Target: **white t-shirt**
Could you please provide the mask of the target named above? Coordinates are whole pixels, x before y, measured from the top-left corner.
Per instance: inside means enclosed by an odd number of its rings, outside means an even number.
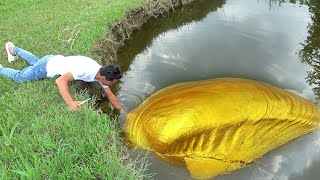
[[[82,56],[68,56],[54,55],[48,62],[46,66],[47,72],[47,77],[52,78],[57,75],[63,75],[66,73],[71,72],[75,80],[81,80],[87,82],[94,82],[96,81],[100,83],[100,84],[103,88],[107,88],[108,86],[103,85],[100,81],[96,80],[95,77],[99,70],[102,66],[92,59],[88,57]]]

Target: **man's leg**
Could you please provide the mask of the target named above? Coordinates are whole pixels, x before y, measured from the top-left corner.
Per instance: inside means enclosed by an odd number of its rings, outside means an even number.
[[[15,81],[17,74],[21,71],[17,70],[14,70],[16,69],[2,67],[1,69],[0,67],[0,74],[10,78]]]
[[[43,70],[41,66],[29,66],[20,71],[10,68],[0,68],[0,74],[1,74],[10,78],[16,82],[16,83],[20,83],[28,81],[37,80],[38,80],[45,77],[46,75],[46,71],[44,68]]]
[[[16,47],[13,46],[13,50],[12,51],[14,55],[17,55],[21,57],[27,61],[28,61],[28,62],[31,66],[35,64],[39,58],[34,55],[31,53],[27,51],[20,48]]]
[[[14,69],[2,67],[2,69],[0,65],[0,74],[1,74],[10,78],[16,82],[19,83],[27,81],[38,80],[42,79],[47,77],[47,73],[46,66],[48,62],[53,55],[47,55],[38,60],[34,65],[30,66],[27,67],[20,71]]]
[[[17,55],[21,57],[27,61],[31,66],[35,64],[37,62],[38,58],[39,57],[37,57],[31,53],[27,51],[20,48],[13,46],[15,45],[11,42],[7,42],[6,47],[8,55],[8,56],[12,55],[13,56]],[[9,57],[8,58],[9,60]]]

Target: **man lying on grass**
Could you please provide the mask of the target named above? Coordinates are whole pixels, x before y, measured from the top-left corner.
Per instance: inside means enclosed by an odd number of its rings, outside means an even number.
[[[8,77],[18,83],[35,80],[39,80],[46,77],[52,78],[61,75],[55,81],[58,87],[60,93],[64,100],[71,109],[76,110],[81,106],[80,101],[75,101],[70,94],[68,83],[75,80],[81,80],[87,82],[94,82],[96,81],[100,83],[113,106],[121,112],[122,108],[116,96],[112,92],[109,87],[118,81],[122,76],[118,65],[111,64],[103,66],[99,65],[97,62],[90,58],[82,56],[73,56],[49,55],[39,58],[27,51],[17,47],[15,47],[13,43],[7,42],[5,46],[7,53],[9,62],[16,60],[19,56],[26,60],[31,65],[21,70],[22,71],[3,67],[0,63],[0,74]]]

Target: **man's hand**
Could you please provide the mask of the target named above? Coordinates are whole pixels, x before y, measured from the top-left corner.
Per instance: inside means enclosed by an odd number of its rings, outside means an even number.
[[[126,117],[127,113],[122,107],[120,111],[119,110],[120,114],[121,114],[125,115]]]
[[[124,125],[127,117],[127,112],[122,108],[120,111],[120,113],[118,117],[119,120],[121,125]]]
[[[108,98],[110,103],[118,110],[120,111],[122,108],[122,107],[117,98],[112,92],[109,87],[105,88],[104,90]]]
[[[81,102],[79,101],[72,101],[72,102],[68,104],[68,105],[70,109],[75,111],[79,109],[81,106]]]
[[[68,106],[73,110],[77,110],[80,106],[80,102],[78,101],[74,101],[71,95],[69,90],[68,83],[74,80],[74,78],[71,72],[69,72],[65,74],[56,79],[56,81],[55,81],[58,87],[60,93],[62,97]]]

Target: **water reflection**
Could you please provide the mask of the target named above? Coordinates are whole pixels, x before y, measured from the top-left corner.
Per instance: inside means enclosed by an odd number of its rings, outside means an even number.
[[[231,1],[215,12],[211,13],[205,18],[204,22],[192,23],[164,33],[152,40],[152,45],[136,56],[130,66],[130,70],[126,72],[123,82],[120,86],[119,96],[129,111],[141,103],[143,99],[159,89],[178,82],[204,79],[216,77],[239,77],[260,80],[285,89],[293,89],[307,96],[311,99],[314,98],[310,86],[305,82],[306,72],[310,67],[299,62],[299,58],[296,54],[297,49],[301,48],[300,42],[303,42],[307,34],[305,28],[310,20],[307,6],[298,7],[291,4],[282,5],[280,9],[269,10],[267,2],[258,3],[254,0],[249,1]],[[121,63],[130,61],[134,54],[141,51],[138,44],[152,31],[152,27],[157,29],[157,21],[155,26],[151,23],[151,29],[145,28],[143,34],[136,34],[134,40],[129,42],[128,46],[120,52],[119,59]],[[150,89],[148,93],[142,92],[144,88]],[[132,101],[128,96],[134,96]],[[121,66],[126,69],[125,65]]]
[[[132,36],[133,40],[126,42],[124,46],[119,51],[118,56],[118,60],[123,71],[127,71],[123,79],[123,83],[119,85],[118,97],[124,106],[128,111],[140,104],[143,100],[154,92],[165,86],[163,85],[154,84],[151,76],[158,76],[160,79],[162,74],[166,72],[162,69],[157,69],[155,64],[151,67],[147,67],[148,62],[153,58],[149,52],[145,51],[146,47],[151,47],[154,42],[154,37],[163,37],[165,32],[174,34],[177,30],[187,27],[194,22],[198,22],[203,21],[206,16],[211,12],[216,10],[221,7],[225,2],[225,0],[202,0],[198,3],[195,3],[181,9],[175,10],[175,13],[166,14],[164,18],[156,18],[151,20]],[[182,58],[179,54],[173,55],[163,54],[159,56],[164,58],[164,63],[170,63],[170,57],[177,60]],[[139,62],[132,61],[135,57],[139,58]],[[178,66],[179,62],[175,61],[175,62]],[[180,63],[180,69],[183,68]],[[131,70],[128,71],[129,65]],[[147,92],[143,91],[147,88]],[[155,71],[158,74],[154,75]],[[168,41],[175,41],[169,39]],[[144,70],[148,68],[151,69]]]
[[[306,0],[305,2],[307,5],[308,3],[311,20],[308,24],[308,32],[309,34],[304,43],[302,43],[303,47],[299,54],[301,58],[302,62],[304,62],[312,66],[312,71],[311,69],[308,73],[308,82],[315,85],[314,91],[318,98],[317,98],[319,101],[320,93],[320,68],[319,64],[320,56],[320,38],[319,40],[320,34],[320,1],[318,0]]]
[[[291,1],[287,3],[282,0],[279,7],[279,1],[261,0],[232,0],[226,1],[217,0],[213,1],[202,1],[189,8],[185,8],[167,16],[167,18],[159,18],[145,25],[142,30],[133,35],[133,39],[120,52],[118,57],[123,69],[127,70],[119,88],[118,97],[128,111],[136,107],[146,98],[158,90],[175,83],[220,77],[235,77],[252,79],[262,81],[286,89],[291,89],[313,100],[315,96],[310,85],[304,79],[309,75],[305,73],[313,68],[308,65],[316,67],[319,54],[318,36],[319,32],[318,21],[319,1],[315,0],[305,1]],[[314,168],[319,166],[318,146],[320,137],[318,132],[307,135],[267,154],[251,167],[218,178],[221,179],[292,179],[301,178],[306,179],[319,174]],[[150,172],[158,172],[157,179],[186,179],[190,178],[187,172],[183,169],[171,166],[155,158],[151,160],[152,164],[150,168]],[[320,83],[316,80],[319,75],[310,73],[308,81],[316,84]],[[302,63],[301,59],[305,62],[309,62],[309,65]],[[196,21],[192,21],[192,16],[196,17]],[[194,14],[194,10],[200,10]],[[307,173],[315,173],[311,175]]]

